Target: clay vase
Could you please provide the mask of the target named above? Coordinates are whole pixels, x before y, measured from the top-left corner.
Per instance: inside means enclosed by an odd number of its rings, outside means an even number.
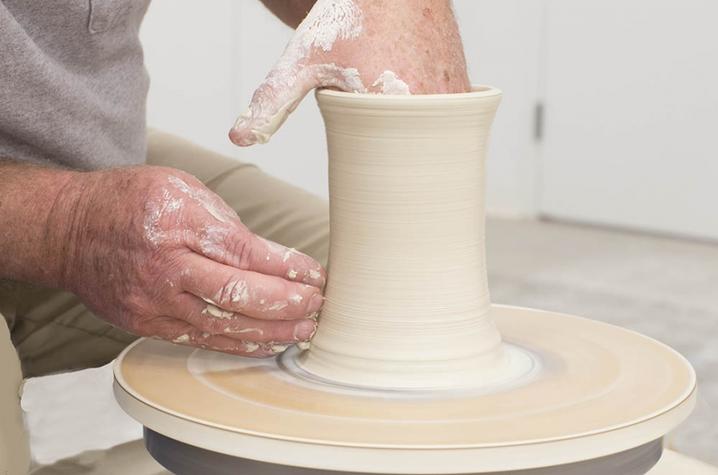
[[[299,364],[315,377],[351,386],[404,389],[430,389],[480,386],[500,378],[508,362],[497,330],[489,314],[489,297],[485,259],[484,164],[490,129],[502,92],[490,87],[476,87],[469,93],[445,95],[391,96],[346,93],[327,90],[317,92],[318,103],[325,123],[328,143],[331,235],[329,280],[319,327],[309,350],[300,355]]]

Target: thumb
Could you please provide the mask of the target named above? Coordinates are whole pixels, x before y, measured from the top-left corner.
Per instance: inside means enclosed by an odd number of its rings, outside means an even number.
[[[268,142],[272,135],[278,130],[307,94],[313,89],[319,87],[332,87],[349,92],[367,92],[356,68],[344,68],[333,64],[319,64],[288,67],[281,60],[254,93],[248,110],[239,117],[229,133],[230,140],[237,145],[246,146]]]

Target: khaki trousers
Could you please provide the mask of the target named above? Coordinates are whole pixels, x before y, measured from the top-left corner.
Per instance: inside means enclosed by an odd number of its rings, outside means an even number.
[[[91,314],[75,296],[66,292],[9,282],[0,282],[0,335],[0,475],[23,475],[27,473],[30,457],[20,404],[21,391],[23,378],[99,366],[108,363],[136,337],[110,325]],[[171,135],[153,131],[148,136],[148,164],[179,168],[196,176],[234,208],[247,226],[259,235],[305,252],[326,265],[328,250],[328,206],[326,202],[304,191],[267,175],[255,167],[204,149]]]

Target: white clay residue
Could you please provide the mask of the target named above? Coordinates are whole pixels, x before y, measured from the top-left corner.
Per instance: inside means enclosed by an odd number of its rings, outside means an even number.
[[[247,353],[251,353],[256,351],[259,349],[259,345],[255,343],[251,342],[248,342],[244,344],[245,348],[245,350]]]
[[[146,237],[152,244],[157,245],[165,239],[168,235],[162,229],[160,222],[164,219],[171,219],[175,217],[182,208],[183,204],[183,200],[174,196],[167,190],[163,188],[160,202],[152,202],[148,204],[149,211],[146,216],[143,225]]]
[[[214,297],[214,301],[226,305],[230,303],[243,305],[247,305],[250,299],[250,292],[247,283],[244,279],[237,279],[232,281],[231,281],[217,291]]]
[[[290,269],[287,273],[287,277],[292,280],[296,279],[296,278],[298,274],[296,270],[292,269]]]
[[[289,248],[273,241],[271,241],[260,236],[256,238],[265,244],[269,253],[268,253],[267,257],[270,257],[272,255],[284,255]]]
[[[231,231],[227,225],[208,225],[202,228],[199,246],[200,244],[200,249],[205,256],[217,260],[221,260],[225,258],[228,252],[226,245],[228,233]]]
[[[278,311],[283,309],[287,307],[289,302],[285,301],[278,301],[267,307],[267,310],[272,311]]]
[[[188,334],[183,334],[174,339],[173,342],[178,343],[186,343],[190,341],[190,338]]]
[[[213,197],[207,190],[200,188],[195,188],[191,187],[184,181],[178,177],[174,176],[170,176],[168,180],[177,190],[185,194],[205,209],[211,215],[220,222],[228,223],[237,218],[236,213],[227,206],[217,197]]]
[[[251,107],[237,119],[234,128],[241,129],[250,124],[254,143],[266,143],[296,107],[303,97],[295,97],[295,84],[297,80],[309,81],[313,78],[326,86],[334,86],[344,90],[359,92],[366,92],[365,88],[356,69],[339,67],[335,64],[322,64],[306,65],[307,60],[315,48],[329,53],[337,40],[350,40],[358,37],[363,29],[363,13],[354,0],[318,0],[302,23],[298,27],[282,56],[253,97]]]
[[[312,47],[320,48],[326,52],[331,51],[335,42],[340,39],[350,39],[358,37],[362,31],[362,12],[353,0],[318,0],[307,16],[297,29],[293,43],[296,42],[299,56],[297,60],[306,56]]]
[[[248,287],[246,281],[242,280],[238,280],[231,284],[230,299],[232,303],[238,303],[242,305],[246,305],[249,301],[249,292]]]
[[[382,90],[382,94],[389,95],[411,95],[410,89],[407,83],[401,80],[394,72],[387,70],[382,73],[372,85],[373,87],[377,87],[381,86]]]
[[[296,250],[293,248],[287,248],[282,257],[282,262],[286,262],[293,254],[296,254]]]
[[[290,345],[278,344],[271,344],[269,348],[272,353],[281,353],[287,350],[289,346]]]
[[[358,69],[354,68],[345,68],[341,70],[341,71],[346,85],[351,92],[360,93],[366,92],[366,88],[363,83],[360,76]]]
[[[359,93],[365,93],[367,90],[360,76],[358,69],[354,68],[344,68],[332,63],[328,64],[323,64],[315,65],[311,67],[314,75],[318,81],[325,87],[333,87],[350,92]]]
[[[214,305],[209,304],[202,313],[208,314],[213,317],[221,319],[229,319],[234,316],[234,312],[224,310]]]
[[[294,256],[302,256],[306,257],[307,255],[295,249],[284,246],[280,244],[261,237],[257,238],[266,245],[268,252],[265,259],[266,261],[270,261],[272,256],[275,256],[282,259],[280,260],[285,263]]]

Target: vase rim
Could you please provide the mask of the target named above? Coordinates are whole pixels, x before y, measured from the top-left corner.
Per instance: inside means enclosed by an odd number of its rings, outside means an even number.
[[[348,92],[331,89],[318,89],[315,93],[318,98],[333,98],[345,100],[370,101],[377,103],[397,102],[432,103],[439,101],[447,101],[462,100],[495,96],[502,96],[502,91],[492,86],[486,85],[472,85],[470,92],[445,94],[390,95],[388,94],[366,93]]]

